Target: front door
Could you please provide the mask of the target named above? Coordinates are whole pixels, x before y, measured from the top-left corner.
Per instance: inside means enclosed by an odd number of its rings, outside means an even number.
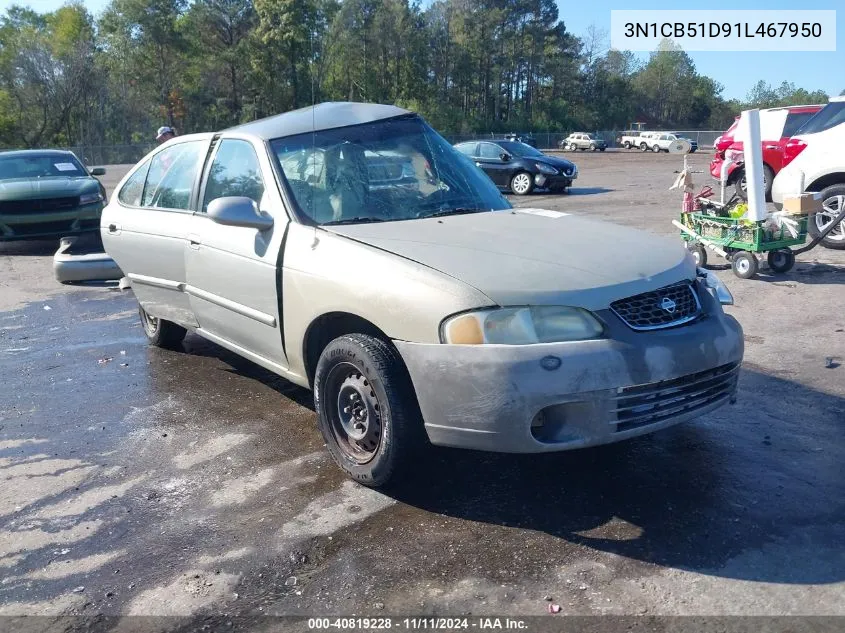
[[[212,338],[258,357],[252,359],[275,368],[287,368],[282,341],[282,327],[279,306],[279,255],[288,219],[274,179],[266,150],[245,139],[225,138],[220,140],[206,173],[200,200],[188,239],[189,245],[186,250],[187,292],[201,330]],[[250,197],[261,209],[274,217],[274,226],[265,231],[245,227],[227,226],[215,223],[207,215],[208,204],[218,198],[235,196]]]
[[[484,142],[480,142],[478,145],[476,160],[496,185],[500,187],[507,187],[509,183],[510,168],[508,162],[503,161],[501,156],[505,151],[494,143]]]
[[[187,237],[191,225],[193,201],[199,173],[208,148],[210,138],[173,144],[154,155],[137,169],[118,192],[117,201],[109,205],[103,215],[101,223],[105,247],[130,280],[135,295],[142,307],[153,316],[166,319],[186,327],[197,327],[188,296],[184,292],[186,279],[185,256]]]

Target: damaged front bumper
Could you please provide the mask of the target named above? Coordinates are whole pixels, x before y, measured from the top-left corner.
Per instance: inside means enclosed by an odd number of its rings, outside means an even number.
[[[741,325],[712,305],[708,315],[691,324],[666,330],[634,332],[609,313],[600,315],[607,322],[609,338],[588,341],[527,345],[469,345],[419,344],[395,341],[412,379],[430,441],[434,444],[491,451],[528,453],[564,450],[614,442],[661,429],[698,416],[734,400],[740,363],[744,351]]]

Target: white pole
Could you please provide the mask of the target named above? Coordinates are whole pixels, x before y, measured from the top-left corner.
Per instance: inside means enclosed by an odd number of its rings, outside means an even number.
[[[765,220],[767,215],[764,184],[761,135],[760,128],[759,110],[753,109],[742,112],[742,117],[747,119],[742,135],[748,205],[747,219],[756,222]]]

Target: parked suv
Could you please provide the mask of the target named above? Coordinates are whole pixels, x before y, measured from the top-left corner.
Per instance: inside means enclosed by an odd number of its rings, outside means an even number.
[[[760,120],[766,197],[770,197],[773,180],[782,167],[784,147],[789,138],[805,123],[822,109],[823,105],[803,105],[760,110]],[[739,122],[738,116],[732,126],[721,136],[715,140],[715,154],[710,164],[711,175],[716,179],[720,179],[723,162],[728,159],[734,159],[743,152],[743,142],[737,138],[737,129]],[[746,199],[746,183],[744,165],[740,162],[729,166],[727,185],[733,185],[737,194],[742,198]]]
[[[818,236],[839,214],[845,207],[845,139],[845,96],[831,98],[830,102],[799,129],[797,134],[785,144],[781,171],[776,175],[772,188],[772,199],[777,207],[782,207],[784,196],[808,192],[821,192],[823,210],[811,217],[808,229],[813,236]],[[823,244],[831,249],[845,250],[845,220],[823,239]]]
[[[607,147],[607,142],[603,139],[594,134],[586,133],[573,133],[559,143],[559,147],[568,151],[580,150],[584,151],[588,149],[592,151],[604,151]]]
[[[688,142],[690,145],[690,153],[694,153],[698,149],[698,145],[696,141],[679,135],[675,133],[661,133],[658,135],[653,137],[647,142],[650,143],[650,149],[655,152],[663,151],[668,153],[671,145],[677,141],[682,140]]]

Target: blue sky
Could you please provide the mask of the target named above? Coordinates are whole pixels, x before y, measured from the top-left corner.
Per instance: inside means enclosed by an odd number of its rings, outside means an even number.
[[[775,85],[788,81],[810,90],[821,89],[834,96],[845,90],[845,11],[840,11],[837,17],[837,52],[778,53],[762,52],[728,53],[698,52],[690,53],[699,72],[715,79],[725,87],[723,96],[730,98],[744,98],[754,83],[761,79]],[[559,2],[561,18],[569,31],[582,36],[591,24],[610,32],[610,10],[615,9],[706,9],[711,11],[714,21],[720,21],[719,11],[730,9],[797,9],[795,0],[736,0],[732,2],[713,0],[681,4],[664,0],[640,0],[633,5],[617,0],[591,0],[586,6],[574,7],[568,2]],[[63,0],[24,0],[16,3],[28,5],[40,11],[50,11],[63,4]],[[805,9],[835,9],[845,7],[840,0],[808,0]],[[86,0],[85,5],[94,13],[100,12],[107,4],[109,0]],[[0,0],[0,11],[4,11],[15,0]],[[425,5],[431,0],[424,0]]]

